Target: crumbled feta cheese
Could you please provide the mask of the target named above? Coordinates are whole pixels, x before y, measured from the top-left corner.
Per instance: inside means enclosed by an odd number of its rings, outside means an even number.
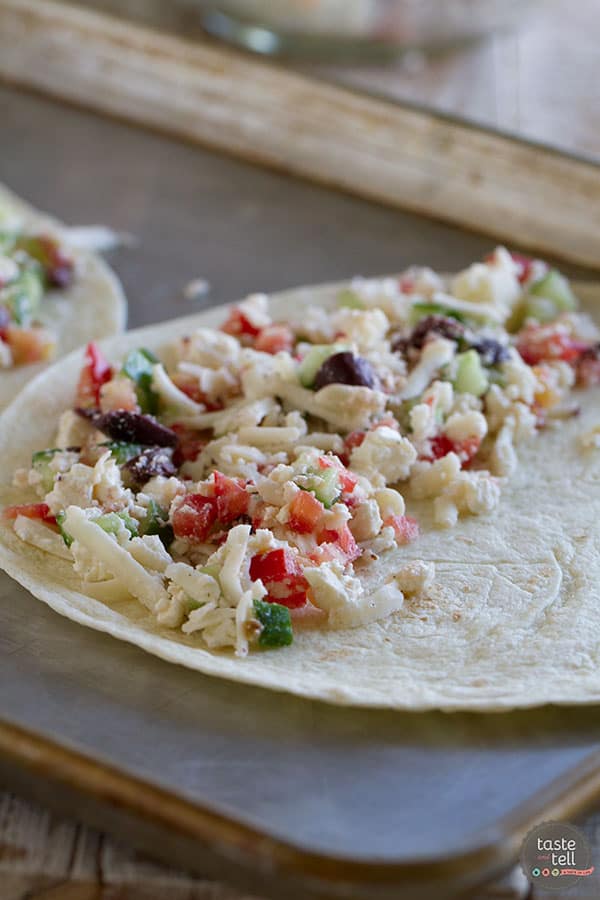
[[[382,342],[389,328],[389,322],[382,309],[363,310],[342,308],[335,313],[332,318],[335,331],[354,343],[360,352],[365,352]]]
[[[406,595],[411,595],[424,593],[432,586],[435,576],[435,567],[434,563],[421,560],[416,560],[402,566],[394,575],[394,579],[402,592]]]
[[[329,563],[317,567],[305,568],[304,574],[312,588],[315,605],[328,613],[328,625],[333,628],[356,627],[384,618],[402,607],[404,596],[394,583],[387,584],[372,593],[366,595],[359,580],[354,576],[344,573],[343,567],[337,563]]]
[[[409,476],[411,468],[417,457],[417,453],[412,443],[405,437],[401,436],[399,432],[387,426],[380,426],[367,433],[362,443],[351,452],[351,468],[364,475],[375,487],[383,487],[387,484],[394,483],[405,479]]]
[[[354,509],[349,525],[351,531],[355,539],[360,542],[376,537],[380,531],[382,526],[382,519],[377,501],[373,499],[369,499]]]
[[[498,504],[500,497],[500,489],[498,483],[488,472],[482,471],[475,472],[461,472],[442,494],[434,499],[434,522],[441,527],[451,527],[456,524],[458,516],[462,514],[480,515],[491,512]]]
[[[167,364],[186,361],[212,369],[220,369],[224,366],[233,366],[237,364],[241,351],[240,343],[233,337],[223,332],[207,328],[199,328],[189,336],[180,339],[173,345],[167,348],[165,355]]]
[[[487,304],[500,310],[507,316],[521,296],[521,286],[518,279],[519,267],[510,254],[505,248],[498,247],[489,261],[485,263],[474,263],[454,277],[451,282],[451,292],[455,297],[470,302]]]
[[[510,350],[511,356],[501,366],[501,370],[506,380],[505,394],[511,400],[515,401],[519,400],[529,405],[533,404],[536,393],[544,388],[532,368],[525,363],[516,351]]]
[[[444,432],[451,441],[458,443],[466,441],[473,438],[480,440],[484,438],[487,433],[487,422],[485,418],[480,412],[474,411],[460,413],[453,413],[447,420],[444,426]]]
[[[435,497],[443,492],[458,476],[461,470],[461,464],[459,458],[455,453],[451,452],[433,462],[419,462],[414,466],[410,483],[412,494],[417,499],[423,499]]]
[[[94,468],[77,462],[65,474],[59,474],[55,480],[52,491],[46,497],[46,502],[50,509],[51,513],[55,515],[70,506],[76,506],[84,508],[92,506],[93,502],[93,493],[96,482],[96,474]]]

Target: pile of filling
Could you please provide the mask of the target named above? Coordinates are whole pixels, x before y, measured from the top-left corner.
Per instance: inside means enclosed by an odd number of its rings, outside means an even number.
[[[404,498],[429,501],[436,526],[451,528],[461,516],[491,513],[517,462],[515,445],[576,411],[574,388],[600,383],[600,345],[594,324],[580,312],[568,280],[541,261],[524,258],[500,249],[448,280],[425,268],[411,268],[398,278],[356,280],[338,294],[336,309],[306,306],[287,321],[272,320],[267,296],[254,295],[231,310],[220,331],[201,328],[163,348],[160,359],[142,346],[116,364],[90,343],[77,388],[75,408],[62,414],[53,447],[34,453],[30,469],[15,473],[15,485],[37,491],[39,502],[5,509],[21,539],[71,561],[92,597],[113,602],[137,598],[160,625],[198,636],[208,648],[234,648],[236,653],[291,644],[294,627],[358,627],[400,610],[405,595],[426,592],[434,577],[433,566],[418,559],[419,522],[406,514]],[[415,541],[415,552],[401,554],[376,589],[364,588],[392,550]]]
[[[40,324],[39,318],[41,306],[49,292],[56,289],[64,290],[72,284],[75,276],[74,261],[56,238],[45,234],[35,234],[22,231],[0,231],[0,370],[48,360],[52,357],[55,347],[55,339],[52,333]]]

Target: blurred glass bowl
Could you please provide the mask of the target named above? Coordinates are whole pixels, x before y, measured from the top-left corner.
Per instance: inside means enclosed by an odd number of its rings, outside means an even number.
[[[262,54],[317,55],[323,58],[342,55],[381,55],[402,49],[417,48],[429,49],[454,44],[475,38],[493,30],[509,27],[518,23],[536,0],[193,0],[200,9],[204,26],[211,33],[238,45]]]

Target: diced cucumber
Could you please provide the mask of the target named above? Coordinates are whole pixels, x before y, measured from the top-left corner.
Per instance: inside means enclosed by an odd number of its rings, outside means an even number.
[[[338,306],[353,309],[364,309],[365,305],[356,293],[348,288],[341,291],[338,295]]]
[[[122,511],[117,513],[113,512],[104,514],[93,521],[106,532],[112,534],[117,535],[123,525],[129,532],[132,537],[138,535],[138,522],[130,516],[126,512]]]
[[[1,291],[0,298],[3,305],[7,306],[16,324],[22,326],[27,326],[38,313],[44,293],[44,285],[42,273],[38,266],[31,266],[21,271],[18,278]]]
[[[441,315],[446,317],[453,318],[459,321],[464,321],[464,317],[456,311],[443,306],[444,305],[417,302],[413,304],[409,312],[408,323],[412,328],[422,319],[431,315]]]
[[[540,323],[544,323],[552,321],[560,314],[554,302],[550,298],[532,295],[525,298],[521,313],[521,325],[527,318],[534,318]]]
[[[306,475],[301,478],[299,486],[303,489],[313,493],[318,500],[328,509],[339,499],[341,492],[340,484],[337,469],[333,466],[328,468],[309,469]]]
[[[59,448],[54,448],[33,453],[31,464],[33,469],[37,472],[41,479],[41,485],[46,493],[50,492],[53,487],[56,473],[50,468],[50,464],[56,453],[61,452]]]
[[[144,449],[141,445],[120,441],[107,441],[100,444],[99,446],[109,449],[118,466],[123,465],[132,459],[140,455]]]
[[[153,366],[159,362],[152,352],[144,348],[140,348],[130,352],[123,363],[122,374],[130,378],[136,385],[137,398],[143,413],[155,415],[158,411],[159,399],[158,395],[152,388],[152,374]]]
[[[139,529],[141,535],[157,535],[167,549],[174,539],[173,529],[168,520],[168,512],[152,499],[150,499],[145,517],[140,524]]]
[[[576,310],[578,306],[578,301],[571,288],[569,281],[557,269],[552,269],[548,272],[531,286],[529,290],[529,295],[535,297],[542,297],[552,301],[559,312]]]
[[[56,520],[58,528],[63,540],[67,547],[71,547],[74,539],[63,527],[66,516],[65,511],[59,512],[56,516]]]
[[[479,356],[476,350],[472,349],[465,352],[458,354],[456,358],[457,368],[454,383],[455,390],[459,393],[470,393],[477,397],[481,396],[487,391],[489,384],[487,374],[483,367]]]
[[[288,608],[280,604],[267,602],[260,600],[254,600],[254,613],[262,627],[258,642],[259,646],[268,648],[272,647],[289,646],[293,641],[293,633],[290,612]]]
[[[298,372],[300,382],[304,387],[309,388],[313,386],[317,373],[326,359],[335,354],[348,349],[347,345],[338,343],[323,345],[313,345],[308,352],[300,364]]]

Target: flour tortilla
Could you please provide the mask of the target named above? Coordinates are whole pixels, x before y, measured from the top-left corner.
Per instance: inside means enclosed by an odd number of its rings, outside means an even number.
[[[582,415],[543,432],[528,445],[519,447],[520,466],[503,491],[500,507],[489,517],[463,519],[450,531],[433,530],[427,504],[408,508],[421,519],[424,535],[415,543],[399,549],[376,569],[372,583],[386,579],[398,564],[421,558],[436,561],[436,586],[426,601],[406,600],[404,609],[387,620],[354,630],[297,632],[292,648],[252,653],[245,659],[202,648],[199,640],[156,625],[140,604],[134,601],[107,606],[85,595],[69,564],[24,545],[4,523],[0,527],[0,566],[35,595],[66,617],[130,642],[161,658],[213,675],[340,704],[419,710],[434,708],[496,710],[545,704],[594,703],[600,700],[600,451],[580,452],[577,436],[600,422],[600,388],[581,392]],[[30,384],[0,420],[0,503],[25,502],[22,494],[8,487],[13,468],[28,464],[31,452],[50,445],[59,416],[72,396],[82,358],[80,350]],[[223,308],[126,334],[103,343],[107,353],[117,361],[130,349],[141,345],[154,349],[198,326],[217,326],[226,314]],[[333,304],[339,284],[284,293],[273,298],[274,317],[299,316],[307,303]],[[589,304],[600,303],[600,286],[577,286],[576,291]]]
[[[42,301],[39,320],[51,330],[58,340],[53,360],[59,359],[86,342],[111,336],[124,330],[126,319],[126,302],[120,282],[107,265],[97,255],[81,250],[70,250],[78,265],[78,276],[71,287],[64,291],[53,289]],[[68,244],[68,230],[53,218],[37,211],[0,184],[0,229],[25,226],[60,237]],[[28,381],[47,367],[48,362],[30,365],[21,365],[8,369],[0,369],[0,409],[4,408]]]

